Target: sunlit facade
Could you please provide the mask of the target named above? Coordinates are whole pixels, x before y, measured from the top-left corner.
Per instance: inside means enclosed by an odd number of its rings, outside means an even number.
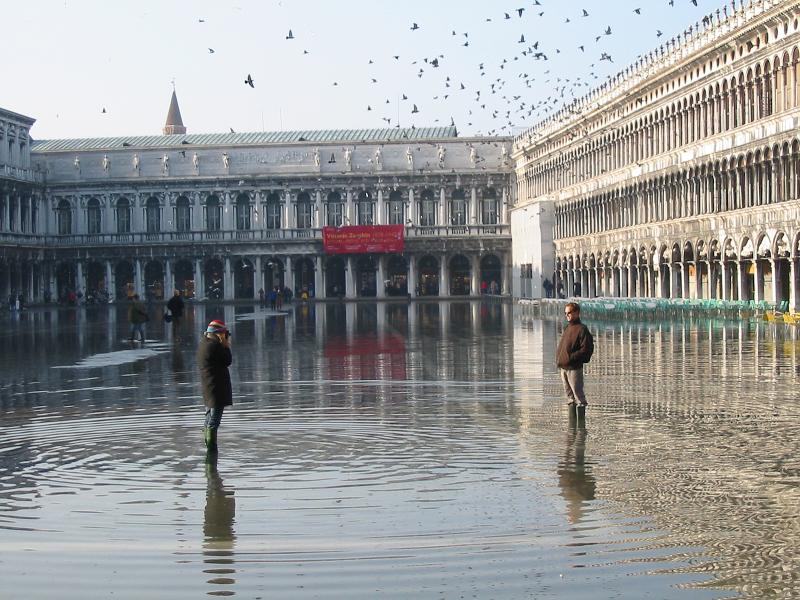
[[[633,65],[587,97],[514,139],[519,201],[510,218],[514,240],[515,295],[522,295],[525,271],[533,271],[534,289],[547,277],[566,295],[729,299],[782,302],[798,307],[800,243],[800,135],[800,3],[795,1],[759,0],[718,12]],[[517,238],[517,230],[534,227],[540,239]]]
[[[198,299],[255,299],[275,286],[317,299],[332,297],[443,297],[507,292],[510,284],[511,244],[506,210],[515,192],[509,138],[459,138],[454,127],[430,128],[274,132],[186,135],[174,93],[163,135],[113,138],[31,141],[28,132],[33,121],[8,112],[20,122],[3,129],[4,135],[24,141],[24,155],[15,140],[11,160],[0,161],[13,176],[5,178],[0,233],[21,249],[19,256],[5,256],[0,264],[0,293],[22,293],[27,300],[62,299],[74,291],[93,299],[120,299],[136,294],[160,300],[173,288]],[[323,227],[353,226],[403,225],[405,234],[404,252],[328,255],[323,248]]]

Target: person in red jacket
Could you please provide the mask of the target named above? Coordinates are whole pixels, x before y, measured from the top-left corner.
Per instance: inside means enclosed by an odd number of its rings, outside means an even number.
[[[589,362],[594,350],[593,338],[587,327],[580,321],[580,306],[574,302],[570,302],[565,305],[565,315],[567,324],[561,336],[556,355],[556,361],[567,399],[567,404],[571,416],[577,415],[578,418],[584,418],[587,402],[584,391],[583,365]]]

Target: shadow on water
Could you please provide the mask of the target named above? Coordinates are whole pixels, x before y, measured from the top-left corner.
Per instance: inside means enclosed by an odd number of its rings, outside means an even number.
[[[159,306],[152,306],[146,345],[130,345],[125,307],[32,310],[3,321],[0,369],[0,530],[4,552],[0,570],[3,586],[28,599],[52,598],[53,580],[68,581],[63,598],[229,595],[244,597],[319,597],[334,591],[346,597],[519,597],[616,598],[786,598],[800,586],[800,478],[800,410],[796,398],[800,346],[796,330],[753,322],[590,323],[598,347],[586,374],[589,412],[584,423],[569,423],[552,355],[563,323],[526,317],[507,304],[453,301],[299,304],[282,313],[248,305],[190,305],[180,326],[163,323]],[[222,318],[233,330],[234,405],[225,415],[220,432],[222,462],[206,462],[199,432],[203,416],[195,364],[196,348],[207,322]],[[47,569],[53,578],[31,578],[28,573]],[[114,577],[80,577],[99,570]]]

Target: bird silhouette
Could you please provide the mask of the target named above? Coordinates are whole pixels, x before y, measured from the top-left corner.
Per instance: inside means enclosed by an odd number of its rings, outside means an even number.
[[[212,48],[208,48],[209,53],[211,54],[215,53],[215,50]]]
[[[416,30],[420,29],[419,28],[418,24],[415,21],[410,28],[412,31]]]
[[[293,35],[293,33],[291,29],[290,28],[288,34],[285,39],[290,40],[295,39]]]
[[[254,88],[254,81],[251,76],[252,75],[248,74],[246,80],[245,78],[244,83],[248,85],[252,88]]]

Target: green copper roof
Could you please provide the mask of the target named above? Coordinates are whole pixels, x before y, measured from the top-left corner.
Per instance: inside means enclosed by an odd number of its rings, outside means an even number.
[[[373,142],[388,142],[408,140],[439,140],[457,137],[457,129],[453,127],[425,127],[421,128],[353,129],[288,131],[270,132],[162,135],[158,136],[141,136],[42,140],[34,141],[32,145],[32,152],[90,151],[95,150],[109,150],[125,148],[184,148],[188,146],[233,146],[300,143]]]

